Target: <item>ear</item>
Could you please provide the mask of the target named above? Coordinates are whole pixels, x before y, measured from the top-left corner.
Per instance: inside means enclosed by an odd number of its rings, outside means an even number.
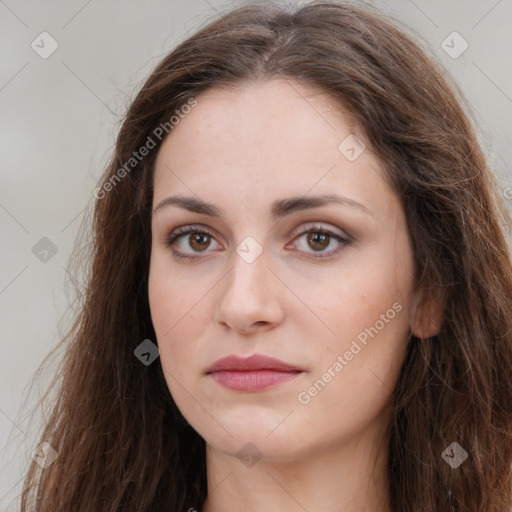
[[[411,312],[411,330],[414,336],[421,339],[429,338],[438,334],[441,328],[443,317],[444,306],[443,302],[439,296],[431,291],[425,298],[419,294],[415,295]]]

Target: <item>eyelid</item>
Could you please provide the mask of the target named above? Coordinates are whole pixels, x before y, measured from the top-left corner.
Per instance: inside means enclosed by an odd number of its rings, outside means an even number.
[[[292,231],[291,237],[295,238],[306,233],[306,232],[314,230],[325,231],[330,231],[339,236],[348,240],[353,241],[353,237],[345,231],[335,227],[323,224],[323,222],[308,222],[310,223],[301,224],[299,227]],[[212,229],[201,224],[186,224],[178,226],[171,231],[171,234],[166,237],[166,240],[180,234],[187,234],[191,232],[195,229],[199,232],[203,232],[214,237],[216,236]]]
[[[327,251],[310,252],[308,251],[300,251],[310,255],[314,259],[328,258],[336,256],[346,246],[351,245],[354,240],[352,236],[345,231],[339,232],[339,228],[324,225],[320,222],[305,223],[293,231],[291,244],[295,244],[297,238],[309,233],[325,233],[340,244],[338,248]],[[193,260],[202,258],[201,252],[189,254],[178,251],[172,247],[177,240],[190,234],[201,233],[210,236],[217,244],[216,236],[209,227],[199,224],[186,224],[175,228],[171,232],[165,239],[165,245],[169,247],[177,258]],[[207,254],[212,251],[205,250],[203,254]],[[290,247],[288,243],[286,247]]]
[[[172,230],[170,234],[165,237],[164,242],[166,246],[171,247],[177,241],[181,238],[191,234],[198,233],[204,234],[209,236],[216,241],[216,236],[211,229],[200,224],[189,224],[185,225],[179,226]],[[177,254],[180,252],[173,249],[173,253]],[[197,253],[195,254],[199,255],[202,253]],[[194,255],[189,257],[194,258]]]
[[[315,231],[323,231],[331,233],[336,236],[346,239],[348,241],[354,241],[353,237],[345,231],[330,225],[325,224],[322,222],[311,222],[309,223],[303,224],[302,223],[300,227],[293,231],[291,236],[295,239],[295,238],[304,234],[308,232]]]

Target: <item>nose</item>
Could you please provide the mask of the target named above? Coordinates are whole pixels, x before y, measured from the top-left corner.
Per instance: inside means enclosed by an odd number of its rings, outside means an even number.
[[[285,315],[281,295],[283,291],[281,282],[267,266],[268,262],[264,253],[250,264],[237,254],[234,255],[234,261],[232,269],[225,278],[215,315],[216,323],[227,329],[232,330],[240,334],[249,334],[273,329],[283,321]]]

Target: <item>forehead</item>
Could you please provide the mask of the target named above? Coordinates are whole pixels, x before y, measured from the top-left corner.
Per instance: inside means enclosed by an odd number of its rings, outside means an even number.
[[[309,149],[320,150],[327,155],[337,153],[340,136],[354,132],[355,128],[332,97],[318,90],[289,80],[270,80],[265,82],[220,88],[209,89],[197,98],[198,105],[181,120],[164,142],[164,146],[172,146],[174,151],[185,143],[190,152],[186,157],[188,161],[197,156],[201,159],[205,153],[225,159],[260,160],[268,155],[283,160],[294,159],[298,150],[303,158]],[[272,148],[278,152],[268,152]]]
[[[171,192],[192,193],[201,196],[222,192],[238,194],[240,200],[256,201],[266,197],[269,203],[274,196],[291,195],[304,195],[313,189],[315,193],[337,192],[357,196],[360,201],[381,198],[382,207],[386,209],[386,194],[391,193],[383,179],[384,171],[378,160],[372,155],[368,145],[356,159],[347,158],[347,144],[359,152],[364,146],[353,146],[364,141],[364,137],[344,110],[332,97],[319,90],[291,81],[274,80],[233,88],[211,89],[196,97],[198,104],[175,126],[162,144],[155,167],[155,203]]]

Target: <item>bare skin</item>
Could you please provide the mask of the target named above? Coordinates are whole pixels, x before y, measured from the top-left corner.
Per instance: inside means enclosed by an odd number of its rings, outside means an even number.
[[[166,381],[179,410],[207,443],[208,496],[202,511],[297,512],[320,510],[327,512],[390,511],[386,467],[388,452],[384,432],[390,416],[390,397],[398,377],[410,334],[433,335],[435,310],[415,307],[413,255],[399,198],[383,179],[384,169],[368,145],[356,159],[339,144],[352,134],[365,141],[332,98],[294,82],[274,80],[228,90],[212,89],[197,97],[198,104],[170,133],[159,152],[155,170],[153,208],[169,196],[186,196],[212,204],[222,211],[222,218],[189,211],[177,205],[165,205],[153,212],[149,289],[150,307]],[[244,357],[254,354],[270,355],[303,370],[293,379],[261,391],[237,391],[222,386],[204,372],[219,358],[233,354]],[[271,218],[271,206],[276,200],[311,197],[335,193],[351,201],[292,211],[279,218]],[[169,247],[165,241],[179,225],[207,229],[208,235],[185,233]],[[250,263],[242,255],[257,255],[258,245],[262,252]],[[179,259],[173,251],[196,259]],[[317,227],[333,232],[323,237]]]

